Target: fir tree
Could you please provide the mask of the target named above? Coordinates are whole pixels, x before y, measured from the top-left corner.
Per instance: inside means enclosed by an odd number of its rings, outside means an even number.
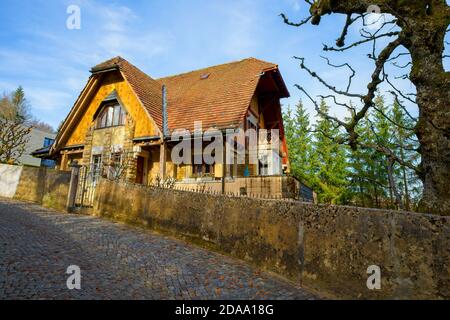
[[[290,166],[291,174],[299,179],[304,183],[308,185],[311,183],[311,149],[312,151],[311,142],[311,133],[309,116],[306,111],[301,101],[296,106],[294,115],[290,106],[284,116],[285,131],[288,145]]]
[[[313,174],[314,180],[313,185],[318,195],[319,202],[337,204],[342,203],[347,184],[347,163],[345,147],[335,142],[334,138],[338,137],[340,131],[334,126],[332,122],[326,118],[320,117],[315,126],[313,143],[314,147],[314,157],[312,157]],[[321,111],[325,113],[330,110],[323,100],[320,106]]]
[[[395,147],[395,151],[397,155],[402,161],[414,163],[418,163],[420,159],[417,149],[419,145],[414,133],[413,130],[416,121],[403,109],[396,100],[392,106],[391,117],[395,124],[393,132],[393,143]],[[415,173],[415,172],[403,165],[397,164],[398,170],[396,170],[396,179],[398,184],[399,192],[403,195],[402,199],[404,209],[409,210],[413,210],[414,204],[418,202],[418,196],[420,192],[421,184],[419,178]]]

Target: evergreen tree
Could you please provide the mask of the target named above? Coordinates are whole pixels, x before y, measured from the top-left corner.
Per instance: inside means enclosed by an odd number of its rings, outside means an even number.
[[[348,155],[349,171],[349,177],[350,183],[348,192],[351,198],[350,202],[358,206],[369,207],[376,206],[376,197],[373,196],[377,194],[377,190],[381,187],[375,174],[373,154],[373,150],[359,148],[356,150],[351,150]],[[360,140],[366,144],[370,142],[372,135],[367,115],[366,118],[360,122],[357,132],[360,136]]]
[[[350,173],[352,202],[358,205],[382,208],[411,209],[411,193],[417,194],[411,191],[411,185],[414,185],[416,191],[418,184],[417,178],[412,170],[395,162],[384,154],[379,153],[375,148],[366,148],[353,151],[349,158],[351,168]],[[361,121],[357,131],[364,146],[383,146],[393,151],[404,162],[418,162],[418,152],[409,148],[414,148],[414,133],[408,129],[414,126],[414,122],[407,118],[400,105],[395,104],[391,107],[387,107],[382,96],[377,96],[375,100],[375,107],[373,112],[368,115]]]
[[[408,167],[393,161],[393,158],[379,152],[376,147],[385,147],[393,151],[398,158],[405,162],[416,164],[421,160],[417,151],[418,143],[412,130],[415,123],[399,104],[395,103],[391,106],[387,106],[382,96],[378,95],[374,101],[376,107],[360,121],[356,130],[362,145],[367,146],[353,150],[335,142],[340,133],[338,129],[327,119],[319,116],[312,134],[310,119],[302,103],[298,104],[294,110],[289,107],[283,115],[291,168],[291,173],[305,183],[312,187],[317,194],[320,203],[349,204],[366,207],[389,208],[413,210],[417,205],[421,187],[420,181],[414,171]],[[321,112],[329,112],[328,106],[323,100],[320,106]]]
[[[395,125],[393,128],[393,142],[396,154],[402,161],[409,162],[417,164],[421,157],[417,151],[419,144],[412,129],[415,125],[415,120],[406,113],[396,100],[392,106],[391,117]],[[419,178],[412,170],[403,165],[397,164],[396,177],[399,191],[402,195],[403,208],[407,210],[412,210],[418,201],[418,197],[420,193],[421,185]]]
[[[315,126],[313,143],[314,147],[314,157],[312,157],[312,164],[314,176],[313,187],[318,195],[319,202],[337,204],[342,203],[344,198],[347,184],[347,165],[346,150],[344,146],[336,143],[333,139],[339,136],[339,130],[335,127],[331,121],[324,117],[320,117]],[[325,113],[330,110],[323,100],[320,106],[320,111]]]
[[[21,85],[11,94],[11,101],[16,111],[16,117],[17,117],[25,121],[27,121],[31,119],[30,108],[28,101],[25,97],[25,93]]]
[[[374,183],[380,187],[376,188],[376,207],[395,207],[394,203],[398,204],[398,194],[395,183],[394,170],[393,164],[390,159],[373,148],[371,152],[373,176],[373,180],[378,182]],[[385,104],[384,98],[378,94],[374,101],[375,106],[370,118],[371,140],[372,138],[371,144],[374,145],[383,146],[392,149],[392,124],[388,118],[389,109]]]
[[[291,174],[299,179],[304,183],[308,185],[311,183],[311,150],[312,152],[311,141],[310,122],[309,117],[301,101],[296,106],[294,115],[290,106],[284,116],[285,132],[288,145],[290,166]]]
[[[4,94],[0,102],[0,117],[4,119],[11,120],[15,120],[17,119],[23,122],[27,121],[31,119],[30,110],[29,112],[30,107],[25,95],[23,88],[20,85],[16,90],[9,94]]]

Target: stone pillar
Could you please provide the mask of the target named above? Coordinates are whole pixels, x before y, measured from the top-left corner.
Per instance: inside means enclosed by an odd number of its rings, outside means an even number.
[[[90,166],[92,149],[93,135],[94,130],[94,126],[92,125],[88,130],[85,138],[84,147],[83,151],[82,162],[81,164],[85,166]]]
[[[125,137],[123,147],[127,163],[126,173],[124,181],[125,180],[131,183],[135,183],[136,181],[137,158],[137,154],[141,151],[140,147],[134,145],[133,141],[135,129],[135,123],[129,115],[127,118],[127,123],[125,133]]]
[[[71,212],[72,210],[75,206],[75,200],[77,192],[78,185],[79,179],[79,173],[81,166],[79,165],[78,164],[76,160],[68,166],[72,169],[71,173],[71,177],[69,186],[69,190],[66,208],[68,212]]]

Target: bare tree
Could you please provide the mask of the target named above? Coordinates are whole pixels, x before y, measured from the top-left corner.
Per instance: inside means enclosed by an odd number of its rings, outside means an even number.
[[[44,132],[51,133],[55,133],[55,131],[51,125],[42,121],[36,120],[32,120],[28,122],[29,125],[36,129],[40,130]]]
[[[4,93],[0,100],[0,118],[7,119],[12,119],[16,118],[17,114],[16,110],[12,103],[11,104],[10,96],[5,93]]]
[[[55,131],[52,126],[33,117],[30,112],[31,107],[29,101],[26,99],[24,90],[20,85],[17,89],[10,93],[3,93],[3,95],[0,99],[0,118],[8,119],[13,120],[18,118],[23,121],[26,125],[42,131],[50,133],[54,133]]]
[[[307,65],[304,58],[296,57],[300,63],[300,67],[325,86],[331,92],[335,103],[338,96],[361,100],[360,108],[339,101],[338,105],[346,107],[351,116],[343,120],[328,114],[320,114],[330,119],[346,134],[337,138],[337,142],[349,145],[352,149],[363,148],[373,148],[387,156],[390,160],[415,170],[425,186],[419,210],[450,215],[450,110],[449,106],[450,96],[450,72],[444,70],[443,60],[449,56],[445,54],[445,38],[450,21],[450,9],[445,0],[322,0],[304,0],[309,6],[310,15],[298,23],[290,21],[286,15],[282,14],[285,23],[297,28],[309,22],[315,25],[319,25],[323,17],[330,14],[341,14],[347,17],[334,46],[324,45],[323,50],[327,52],[343,52],[365,44],[371,44],[371,51],[367,56],[375,64],[366,91],[362,93],[354,93],[349,90],[356,71],[348,63],[339,65],[333,64],[326,58],[329,66],[339,68],[347,67],[350,72],[346,89],[339,89],[334,85],[327,82]],[[383,82],[390,87],[390,91],[397,103],[404,106],[403,102],[418,103],[419,115],[414,131],[420,143],[421,162],[419,166],[406,162],[393,151],[382,145],[363,145],[356,130],[359,123],[374,106],[374,99],[378,88]],[[379,24],[375,31],[360,30],[360,39],[346,45],[349,28],[364,20],[371,11],[386,13],[392,18]],[[410,69],[409,73],[399,77],[405,80],[409,79],[416,87],[416,93],[406,93],[399,90],[387,73],[386,66],[390,63],[399,68]],[[321,113],[315,100],[303,87],[297,86],[315,105],[318,112]],[[378,49],[381,39],[390,39],[384,47]],[[402,66],[398,61],[407,56],[411,60]]]
[[[23,125],[23,121],[17,118],[13,120],[9,120],[0,118],[0,162],[11,164],[15,164],[17,161],[23,154],[25,150],[25,146],[29,139],[29,135],[32,129]]]

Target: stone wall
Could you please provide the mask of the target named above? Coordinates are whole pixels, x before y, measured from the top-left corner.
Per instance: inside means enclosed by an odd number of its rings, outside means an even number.
[[[17,187],[15,192],[13,198],[20,200],[29,201],[41,204],[45,207],[51,208],[62,211],[66,210],[66,206],[71,173],[69,172],[63,172],[45,168],[23,167]],[[0,181],[5,178],[0,177]]]
[[[291,201],[237,198],[161,189],[154,189],[128,184],[119,184],[103,180],[97,190],[95,214],[143,226],[174,235],[245,260],[264,269],[273,271],[305,287],[327,293],[331,297],[360,299],[367,298],[417,299],[450,298],[449,265],[449,217],[340,206],[327,206]],[[371,264],[381,267],[381,290],[369,290],[366,284],[368,276],[367,269]]]

